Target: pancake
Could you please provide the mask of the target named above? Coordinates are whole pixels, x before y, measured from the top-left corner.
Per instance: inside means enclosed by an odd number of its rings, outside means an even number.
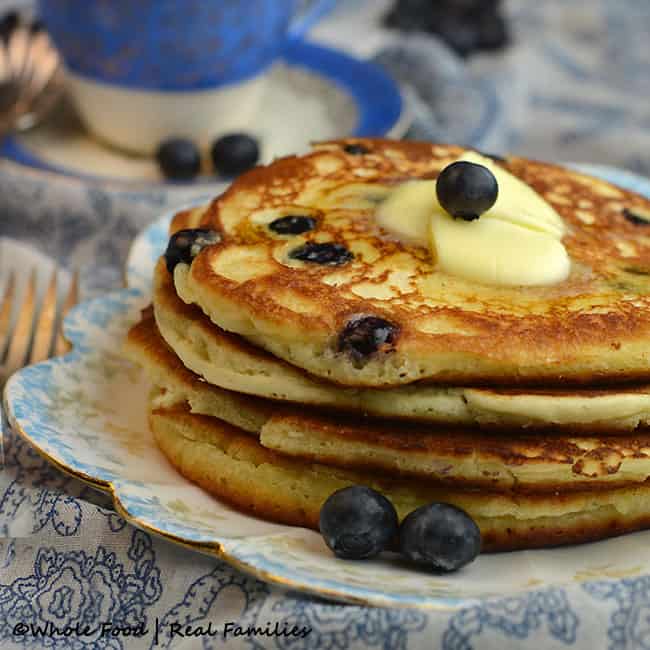
[[[186,366],[213,384],[226,389],[273,399],[313,405],[331,406],[341,410],[363,412],[379,416],[402,417],[444,422],[470,422],[471,416],[461,390],[436,387],[417,389],[411,386],[384,391],[346,388],[317,379],[249,343],[245,339],[224,331],[209,321],[197,307],[183,303],[176,294],[163,260],[159,260],[154,275],[154,312],[160,332]]]
[[[171,278],[161,258],[155,268],[153,301],[156,320],[161,334],[187,367],[213,384],[229,390],[267,398],[320,406],[384,417],[412,419],[448,424],[479,425],[483,427],[553,429],[592,433],[601,432],[631,431],[650,422],[650,389],[647,385],[615,387],[609,390],[536,390],[445,387],[421,384],[385,389],[348,388],[320,380],[213,324],[197,306],[185,304],[176,294]],[[186,215],[181,219],[188,220],[192,215]],[[180,216],[175,225],[180,225]]]
[[[558,214],[567,229],[562,241],[571,261],[569,278],[548,286],[495,286],[468,281],[440,271],[425,248],[402,243],[378,227],[374,214],[392,186],[411,178],[432,178],[464,152],[460,147],[378,140],[347,140],[320,144],[310,155],[284,158],[244,174],[200,216],[200,225],[220,232],[221,242],[204,248],[190,264],[177,264],[174,273],[175,288],[185,302],[197,304],[219,327],[238,334],[309,373],[346,385],[384,387],[423,381],[456,385],[575,385],[650,379],[650,240],[647,229],[650,201],[600,180],[554,165],[513,157],[499,164],[534,189]],[[380,350],[362,357],[346,352],[345,328],[363,315],[388,320],[393,330]],[[310,215],[316,222],[315,230],[295,236],[274,234],[266,225],[272,220],[291,214]],[[304,243],[337,243],[335,265],[308,263],[294,257]],[[349,145],[355,143],[357,154],[349,152]]]
[[[149,312],[128,334],[125,350],[130,359],[142,366],[152,382],[160,388],[153,402],[157,409],[187,408],[190,413],[217,418],[259,439],[262,445],[308,464],[314,462],[369,472],[379,476],[407,477],[442,484],[488,488],[494,490],[520,492],[546,492],[578,490],[604,490],[646,481],[650,476],[650,430],[631,435],[611,436],[513,433],[395,422],[370,418],[337,417],[317,410],[250,397],[212,386],[187,369],[159,335]]]
[[[643,485],[598,492],[580,492],[545,495],[515,495],[435,487],[419,481],[394,481],[363,473],[295,460],[263,447],[250,435],[215,418],[191,414],[182,408],[152,408],[149,414],[150,427],[160,449],[181,474],[215,496],[246,512],[275,522],[317,529],[320,508],[329,495],[347,485],[364,484],[380,491],[393,502],[401,519],[418,506],[434,501],[451,503],[466,510],[481,529],[484,552],[556,546],[566,544],[593,541],[650,527],[650,516],[647,505],[650,494],[650,487]]]

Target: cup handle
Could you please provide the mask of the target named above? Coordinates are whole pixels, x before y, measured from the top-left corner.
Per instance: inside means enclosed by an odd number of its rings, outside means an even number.
[[[295,18],[288,31],[288,37],[291,39],[300,39],[322,18],[334,8],[339,0],[312,0],[310,7],[306,9],[303,13]]]

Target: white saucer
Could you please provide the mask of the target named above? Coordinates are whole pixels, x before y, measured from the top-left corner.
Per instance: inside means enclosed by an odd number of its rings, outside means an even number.
[[[399,91],[394,83],[377,66],[348,56],[339,51],[296,40],[287,48],[282,61],[272,69],[261,111],[251,124],[242,125],[242,129],[257,137],[262,148],[261,162],[266,163],[276,157],[306,151],[310,142],[354,135],[400,137],[407,127]],[[86,131],[72,108],[67,104],[62,106],[46,122],[32,131],[7,138],[0,149],[2,157],[22,165],[59,174],[75,176],[88,180],[125,181],[136,184],[156,185],[164,182],[155,160],[151,158],[134,156],[110,147],[94,138]],[[203,175],[191,185],[195,187],[225,180],[215,178],[207,164]],[[171,186],[189,189],[186,183]]]

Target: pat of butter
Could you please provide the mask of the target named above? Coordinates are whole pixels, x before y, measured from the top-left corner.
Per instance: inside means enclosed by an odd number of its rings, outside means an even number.
[[[505,286],[554,284],[568,278],[570,263],[565,248],[559,240],[545,233],[497,219],[480,219],[470,222],[454,219],[445,213],[441,212],[433,215],[431,222],[432,244],[435,248],[438,268],[451,275],[482,283]]]
[[[435,210],[441,210],[436,195],[436,180],[408,181],[400,185],[379,205],[375,216],[377,224],[404,243],[425,247],[429,247],[430,226],[431,216]]]
[[[379,225],[405,243],[429,247],[439,269],[447,273],[473,281],[504,286],[554,284],[567,278],[570,271],[570,260],[561,239],[565,232],[564,223],[556,211],[529,186],[490,160],[473,152],[467,152],[457,160],[480,164],[491,170],[497,180],[499,191],[495,205],[476,221],[466,221],[452,217],[441,208],[436,198],[436,181],[412,181],[399,186],[378,209],[376,217]]]
[[[498,219],[516,224],[520,226],[547,233],[560,239],[565,233],[565,226],[561,218],[550,204],[545,201],[534,189],[490,159],[473,152],[467,152],[457,160],[478,164],[488,168],[496,178],[499,189],[497,199],[493,207],[482,215],[480,219]]]

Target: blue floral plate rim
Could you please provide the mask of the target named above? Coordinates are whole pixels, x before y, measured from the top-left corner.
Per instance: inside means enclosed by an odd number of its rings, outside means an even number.
[[[358,604],[398,607],[419,607],[429,609],[454,610],[491,595],[468,595],[443,582],[437,592],[434,583],[429,594],[412,593],[398,584],[386,583],[380,588],[336,577],[341,565],[334,561],[335,570],[314,574],[314,566],[291,564],[297,553],[292,547],[304,532],[315,535],[312,531],[292,529],[295,533],[273,534],[262,537],[217,539],[219,534],[192,521],[174,520],[157,497],[147,492],[147,482],[122,478],[118,472],[112,472],[78,462],[71,448],[57,447],[55,456],[43,447],[49,435],[56,435],[56,430],[38,407],[47,395],[57,368],[72,366],[95,352],[88,344],[94,342],[88,328],[105,329],[129,311],[148,303],[148,277],[138,269],[137,256],[148,250],[149,259],[145,265],[150,268],[166,243],[166,228],[172,215],[171,211],[153,223],[141,233],[134,242],[128,265],[129,287],[79,305],[67,316],[65,324],[66,334],[74,347],[68,355],[21,370],[10,379],[4,393],[5,407],[11,426],[31,443],[38,451],[64,471],[89,483],[94,487],[110,492],[117,511],[129,522],[174,542],[205,553],[215,554],[239,568],[263,580],[308,593]],[[650,180],[625,171],[596,165],[571,165],[581,171],[595,175],[650,197]],[[601,543],[576,547],[579,556],[590,552]],[[650,572],[650,562],[636,568],[643,575]],[[624,579],[605,574],[606,578],[616,581]],[[518,554],[510,554],[514,562]]]

